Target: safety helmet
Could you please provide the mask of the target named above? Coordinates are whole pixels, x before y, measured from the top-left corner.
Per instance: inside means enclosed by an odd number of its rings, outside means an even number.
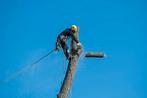
[[[72,31],[78,32],[76,31],[78,31],[78,27],[75,25],[71,25],[71,27],[70,27]]]

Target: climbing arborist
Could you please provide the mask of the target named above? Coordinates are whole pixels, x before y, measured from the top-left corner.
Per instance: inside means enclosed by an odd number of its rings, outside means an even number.
[[[74,41],[76,42],[77,47],[78,47],[76,51],[79,56],[80,54],[80,52],[78,51],[80,51],[82,47],[80,42],[79,42],[78,38],[74,36],[74,33],[78,33],[79,29],[76,25],[70,25],[72,26],[66,29],[58,35],[56,43],[56,50],[60,50],[59,49],[61,46],[67,59],[70,59],[71,57],[70,51],[66,42],[68,42],[66,41],[70,38]]]

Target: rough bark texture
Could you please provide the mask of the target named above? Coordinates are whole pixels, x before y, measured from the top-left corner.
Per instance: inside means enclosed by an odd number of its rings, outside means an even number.
[[[72,47],[71,51],[72,57],[69,61],[67,71],[62,85],[60,89],[60,91],[57,96],[57,98],[68,98],[68,96],[70,91],[71,85],[72,87],[72,82],[76,68],[76,64],[78,60],[78,58],[79,58],[75,52],[74,52],[77,48],[76,41],[75,43],[72,39],[71,47]],[[76,36],[77,39],[78,37],[78,36],[76,32],[74,36]]]
[[[86,53],[85,57],[92,57],[101,58],[105,57],[105,54],[101,52],[90,52]]]
[[[75,70],[76,70],[76,63],[78,59],[78,58],[79,57],[76,56],[72,57],[72,58],[69,62],[68,67],[65,78],[64,79],[62,86],[58,95],[57,94],[57,98],[68,98],[68,94],[69,94],[72,83],[73,78]]]

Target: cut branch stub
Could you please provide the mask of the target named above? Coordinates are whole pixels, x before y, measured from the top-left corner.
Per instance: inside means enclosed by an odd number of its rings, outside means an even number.
[[[91,57],[100,58],[104,58],[105,56],[106,55],[102,52],[87,52],[85,56],[86,57]]]

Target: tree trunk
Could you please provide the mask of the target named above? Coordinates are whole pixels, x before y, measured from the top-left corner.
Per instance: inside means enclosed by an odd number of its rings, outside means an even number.
[[[72,40],[71,47],[71,54],[72,56],[70,60],[69,61],[67,71],[62,85],[60,89],[60,91],[57,96],[57,98],[68,98],[69,93],[72,85],[72,82],[76,68],[76,65],[79,57],[75,51],[77,49],[77,45],[75,41]],[[77,39],[78,37],[77,33],[76,32],[74,35]]]
[[[76,66],[79,56],[82,52],[82,51],[81,47],[80,50],[78,52],[79,53],[77,56],[77,52],[74,52],[78,49],[77,43],[76,42],[72,40],[71,47],[71,54],[72,56],[70,60],[69,61],[68,66],[64,80],[59,92],[57,95],[57,98],[68,98],[69,93],[72,85],[72,82],[76,68]],[[89,52],[87,53],[86,53],[85,57],[94,57],[101,58],[105,56],[103,53],[101,53],[95,52],[97,53],[93,52]],[[74,35],[78,40],[78,33],[75,33]]]
[[[72,58],[69,62],[68,67],[65,78],[64,79],[62,86],[58,95],[57,94],[57,98],[68,98],[68,94],[69,94],[72,83],[73,77],[74,77],[74,73],[76,69],[76,65],[78,58],[79,57],[76,56],[72,57]]]

